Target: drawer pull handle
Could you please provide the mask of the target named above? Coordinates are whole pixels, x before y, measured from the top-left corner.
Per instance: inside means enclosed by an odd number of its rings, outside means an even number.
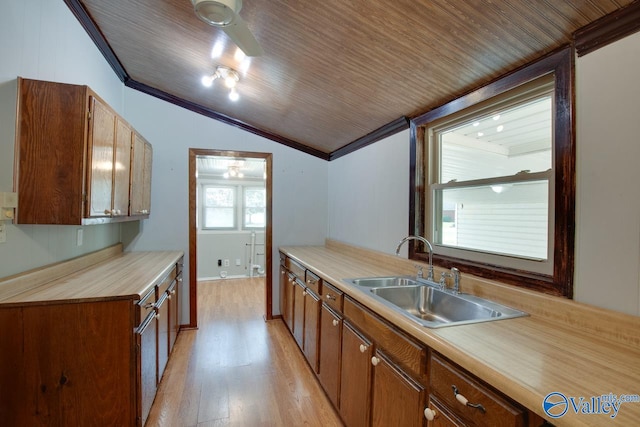
[[[425,407],[424,414],[425,418],[429,421],[433,421],[436,417],[437,415],[436,411],[432,409],[427,407],[426,409]]]
[[[371,362],[373,366],[376,366],[380,363],[380,359],[374,356],[371,358]]]
[[[147,310],[152,309],[155,305],[155,303],[148,303],[144,305],[143,308]]]
[[[336,300],[336,297],[330,294],[327,294],[326,297],[329,300]]]
[[[487,413],[485,408],[482,404],[476,403],[472,403],[468,402],[468,399],[461,394],[459,392],[456,386],[452,385],[453,392],[455,397],[457,401],[466,406],[474,408],[479,410],[483,413]]]
[[[332,322],[333,326],[337,326],[339,325],[339,321],[337,319],[333,319]]]

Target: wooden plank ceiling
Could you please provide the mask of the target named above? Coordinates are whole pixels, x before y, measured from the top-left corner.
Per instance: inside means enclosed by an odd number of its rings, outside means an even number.
[[[385,1],[377,0],[244,0],[241,15],[265,52],[262,56],[240,60],[235,56],[236,47],[221,29],[209,26],[195,17],[191,0],[65,0],[88,16],[84,23],[97,27],[98,38],[103,37],[124,71],[123,79],[168,95],[174,102],[199,107],[232,123],[324,157],[378,130],[428,111],[572,41],[572,32],[629,4],[632,0],[496,0],[492,1],[432,0],[426,1],[404,0]],[[220,82],[209,89],[200,84],[202,76],[213,73],[217,64],[240,70],[239,101],[230,101]],[[221,49],[212,57],[214,45]]]

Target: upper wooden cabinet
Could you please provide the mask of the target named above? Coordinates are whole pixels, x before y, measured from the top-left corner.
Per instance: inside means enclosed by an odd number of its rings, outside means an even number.
[[[133,216],[146,215],[150,215],[151,203],[151,180],[152,158],[153,152],[151,144],[144,139],[140,134],[134,131],[133,138],[131,165],[131,177],[130,208],[129,215]]]
[[[15,185],[19,201],[15,223],[20,224],[61,224],[78,225],[139,219],[147,216],[150,209],[151,146],[118,114],[87,86],[49,82],[18,78]],[[136,200],[136,210],[142,213],[130,213],[130,202]],[[136,153],[135,146],[138,140],[142,141],[142,154]],[[141,162],[141,172],[132,172],[138,167],[136,161]]]

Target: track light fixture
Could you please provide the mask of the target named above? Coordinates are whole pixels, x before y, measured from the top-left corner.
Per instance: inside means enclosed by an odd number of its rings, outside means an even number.
[[[216,71],[212,75],[208,76],[204,76],[202,79],[202,84],[206,87],[211,87],[213,83],[216,79],[221,79],[224,81],[224,85],[230,90],[229,94],[229,98],[233,101],[240,99],[238,93],[236,89],[236,86],[239,81],[239,76],[238,72],[228,67],[220,65],[216,67]]]

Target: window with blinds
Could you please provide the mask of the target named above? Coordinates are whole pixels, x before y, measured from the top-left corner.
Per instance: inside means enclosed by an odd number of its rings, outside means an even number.
[[[496,264],[512,264],[511,258],[540,264],[532,269],[545,273],[552,269],[553,237],[552,231],[554,206],[553,135],[553,80],[547,77],[511,92],[496,101],[482,105],[431,125],[427,130],[431,158],[433,166],[429,188],[430,211],[428,229],[438,253]],[[497,261],[501,256],[510,260]]]

